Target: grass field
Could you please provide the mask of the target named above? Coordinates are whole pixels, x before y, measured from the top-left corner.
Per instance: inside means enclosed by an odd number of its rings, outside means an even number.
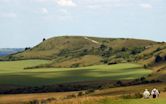
[[[49,61],[41,60],[25,60],[23,61],[18,61],[4,62],[0,62],[0,85],[7,85],[26,86],[36,86],[53,84],[69,82],[89,81],[94,80],[102,80],[106,79],[113,80],[123,80],[134,79],[140,77],[145,76],[151,73],[151,71],[146,69],[146,70],[142,68],[143,67],[137,64],[128,63],[113,65],[99,65],[86,67],[76,68],[53,68],[33,69],[24,70],[25,67],[34,66],[40,64],[46,63]]]
[[[115,100],[106,99],[99,101],[99,103],[97,104],[165,104],[166,100],[166,99],[147,99],[149,100],[145,99],[132,99],[126,100],[128,99],[124,100],[122,99],[118,100]]]

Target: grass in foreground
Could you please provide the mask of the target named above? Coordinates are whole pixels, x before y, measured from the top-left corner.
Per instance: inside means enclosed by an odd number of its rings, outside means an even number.
[[[70,95],[76,94],[79,92],[64,92],[48,93],[44,93],[26,94],[16,94],[4,95],[0,95],[0,104],[21,104],[25,102],[29,102],[35,100],[39,100],[39,101],[51,98],[55,98],[57,100],[53,100],[50,102],[47,103],[50,104],[163,104],[164,101],[165,103],[166,97],[166,92],[163,92],[166,84],[165,83],[155,84],[140,85],[124,87],[112,88],[96,91],[93,93],[89,95],[81,96],[76,98],[72,98],[66,99],[66,97]],[[161,90],[160,98],[158,99],[122,99],[121,95],[122,96],[123,96],[127,94],[142,93],[143,93],[144,89],[148,88],[147,89],[151,90],[154,86],[159,89],[160,92]]]
[[[166,100],[166,99],[126,99],[122,100],[124,99],[117,100],[105,99],[101,101],[100,100],[98,104],[165,104]]]

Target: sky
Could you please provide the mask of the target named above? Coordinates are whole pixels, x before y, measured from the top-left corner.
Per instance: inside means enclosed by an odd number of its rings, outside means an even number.
[[[0,48],[18,48],[31,47],[36,45],[41,42],[43,38],[48,38],[56,36],[69,35],[79,35],[116,38],[135,38],[152,40],[159,41],[166,41],[166,0],[0,0]]]

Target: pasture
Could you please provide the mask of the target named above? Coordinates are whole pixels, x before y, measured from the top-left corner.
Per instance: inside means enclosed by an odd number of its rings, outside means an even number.
[[[0,85],[3,86],[7,85],[8,86],[36,86],[45,85],[58,84],[72,82],[90,81],[97,80],[126,80],[135,79],[144,76],[146,76],[151,73],[151,70],[145,69],[140,65],[131,63],[127,63],[112,65],[98,65],[86,67],[72,68],[51,68],[33,69],[29,69],[25,70],[24,68],[41,64],[47,63],[50,61],[42,60],[23,60],[21,61],[14,61],[4,62],[0,62]]]

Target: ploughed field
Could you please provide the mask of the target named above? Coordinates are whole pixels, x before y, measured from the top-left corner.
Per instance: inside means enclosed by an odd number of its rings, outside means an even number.
[[[145,69],[140,65],[139,64],[127,63],[111,65],[98,65],[86,67],[72,68],[51,68],[31,69],[24,69],[24,68],[38,65],[47,63],[50,61],[44,60],[22,60],[20,61],[14,61],[0,62],[0,86],[35,86],[46,85],[57,84],[75,82],[88,81],[107,80],[127,80],[134,79],[149,75],[151,72],[151,70]]]

